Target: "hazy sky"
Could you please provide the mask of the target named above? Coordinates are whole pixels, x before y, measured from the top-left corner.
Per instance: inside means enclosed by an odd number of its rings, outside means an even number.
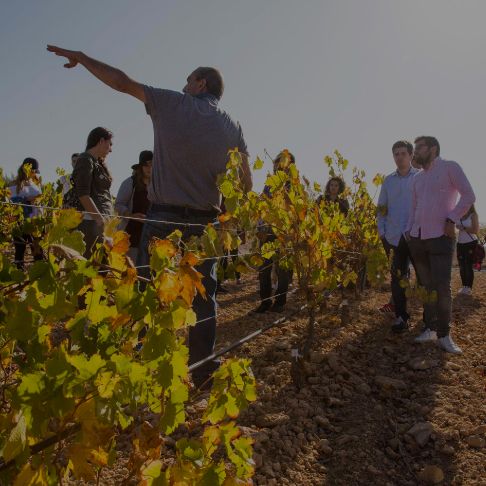
[[[69,167],[70,153],[83,150],[88,131],[98,125],[109,127],[115,134],[113,152],[107,160],[114,176],[114,194],[143,149],[153,148],[152,125],[141,102],[105,87],[83,68],[63,69],[63,60],[44,50],[48,43],[82,52],[120,68],[140,82],[171,89],[182,89],[187,75],[198,65],[215,65],[222,70],[227,87],[221,105],[242,124],[252,159],[266,148],[273,155],[286,146],[296,155],[298,165],[310,179],[325,182],[327,175],[322,159],[337,148],[354,164],[364,168],[370,176],[394,170],[391,148],[394,141],[423,134],[435,135],[440,141],[442,157],[459,161],[474,186],[481,221],[486,221],[485,168],[483,142],[485,136],[486,88],[486,2],[482,0],[301,0],[191,0],[102,0],[24,0],[20,2],[0,0],[0,166],[11,174],[26,156],[37,157],[45,180],[54,179],[56,166]],[[255,176],[256,188],[261,188],[265,170]]]

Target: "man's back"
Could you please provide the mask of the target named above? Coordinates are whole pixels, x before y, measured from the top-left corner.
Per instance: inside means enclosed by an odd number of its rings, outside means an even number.
[[[240,126],[232,120],[228,114],[217,107],[217,97],[209,94],[194,96],[173,91],[153,88],[145,86],[147,113],[151,116],[154,127],[154,159],[151,185],[149,189],[149,199],[154,203],[161,203],[207,210],[220,207],[220,195],[216,185],[217,175],[224,172],[228,158],[228,150],[238,148],[240,152],[246,153],[247,149]]]

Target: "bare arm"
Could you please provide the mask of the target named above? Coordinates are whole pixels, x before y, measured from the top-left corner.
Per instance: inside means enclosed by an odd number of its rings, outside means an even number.
[[[50,45],[48,45],[47,50],[54,53],[59,56],[67,58],[69,62],[64,65],[65,68],[74,68],[78,63],[82,65],[97,78],[105,84],[113,89],[133,96],[144,103],[146,102],[145,94],[143,85],[132,79],[122,71],[106,64],[89,57],[80,51],[73,51]]]
[[[244,191],[247,192],[251,191],[253,183],[252,182],[252,176],[250,167],[249,162],[249,158],[247,154],[241,152],[241,156],[242,164],[240,165],[239,172],[240,178],[243,184]]]
[[[479,231],[479,221],[478,214],[476,213],[472,213],[471,218],[471,226],[463,226],[464,231],[465,231],[470,234],[475,234],[477,235]]]

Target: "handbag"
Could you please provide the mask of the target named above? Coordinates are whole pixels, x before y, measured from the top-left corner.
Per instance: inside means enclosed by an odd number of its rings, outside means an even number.
[[[476,243],[472,252],[472,255],[473,265],[481,265],[481,264],[484,259],[486,255],[486,252],[483,245],[481,243],[479,239],[480,238],[473,238],[470,233],[467,233],[471,240],[472,241],[476,242]],[[462,217],[460,221],[462,225]]]

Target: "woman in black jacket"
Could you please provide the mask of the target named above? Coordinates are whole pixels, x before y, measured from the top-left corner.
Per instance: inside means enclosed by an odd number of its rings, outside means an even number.
[[[111,151],[113,134],[105,128],[98,127],[89,132],[85,152],[80,154],[76,160],[72,176],[73,189],[79,200],[81,210],[85,211],[82,221],[78,229],[83,233],[86,245],[85,256],[89,258],[96,242],[102,240],[104,228],[105,217],[113,213],[112,197],[110,192],[112,177],[106,165],[106,158]]]

